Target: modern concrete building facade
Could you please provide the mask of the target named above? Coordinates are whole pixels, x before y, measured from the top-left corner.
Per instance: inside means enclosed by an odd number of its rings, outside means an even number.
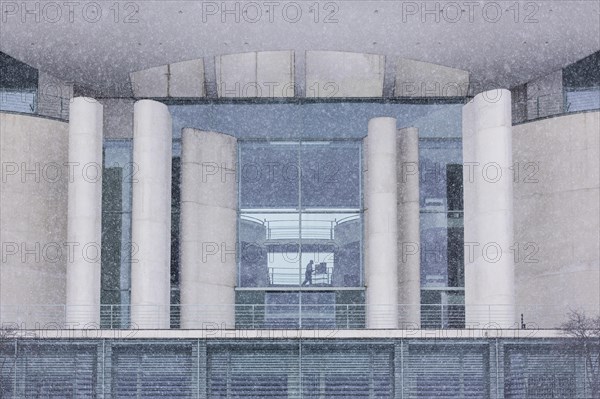
[[[516,3],[492,17],[498,3],[488,2],[474,8],[460,3],[366,2],[316,3],[311,7],[291,1],[266,13],[259,3],[115,3],[112,9],[90,2],[57,18],[61,5],[2,3],[0,103],[1,222],[0,307],[0,397],[203,397],[510,398],[592,397],[599,382],[583,351],[558,330],[573,309],[600,318],[600,36],[598,3],[580,1],[568,6],[562,2]],[[80,48],[70,52],[58,25],[78,38]],[[180,45],[182,26],[191,26],[184,38],[205,37],[207,43]],[[452,10],[466,8],[471,17],[452,23]],[[314,31],[330,32],[322,44]],[[359,26],[373,26],[363,34],[353,31]],[[148,31],[151,21],[165,29]],[[490,38],[500,44],[489,52]],[[57,50],[44,58],[41,49]],[[516,23],[520,37],[510,33]]]

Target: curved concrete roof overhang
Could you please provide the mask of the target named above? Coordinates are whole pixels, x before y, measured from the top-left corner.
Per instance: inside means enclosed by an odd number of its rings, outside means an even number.
[[[204,58],[207,87],[216,86],[216,60],[220,55],[267,51],[294,51],[295,84],[303,88],[309,51],[335,51],[381,55],[385,57],[383,88],[384,97],[395,91],[395,79],[399,59],[411,59],[467,71],[471,81],[487,87],[512,87],[561,68],[600,49],[600,2],[584,0],[544,0],[535,2],[507,1],[464,2],[363,1],[306,2],[302,1],[264,2],[175,1],[103,2],[3,2],[0,29],[0,50],[61,79],[100,90],[107,95],[130,95],[129,73],[157,66]]]

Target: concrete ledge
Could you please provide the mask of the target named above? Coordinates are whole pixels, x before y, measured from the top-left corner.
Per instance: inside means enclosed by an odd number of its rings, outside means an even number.
[[[69,329],[19,330],[9,336],[14,338],[45,339],[188,339],[321,339],[389,339],[404,338],[437,340],[442,339],[490,339],[501,338],[505,339],[544,338],[566,338],[561,330],[542,330],[494,329],[467,329],[423,330],[376,329],[345,330],[328,329],[320,330],[242,330],[220,329],[216,325],[205,329],[182,330],[178,329],[169,330],[141,329],[119,330]]]

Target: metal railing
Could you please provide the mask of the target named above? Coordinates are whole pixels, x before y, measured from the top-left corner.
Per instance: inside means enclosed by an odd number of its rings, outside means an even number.
[[[416,329],[509,328],[545,329],[558,328],[567,318],[570,308],[566,306],[538,305],[515,306],[511,305],[486,305],[436,304],[373,306],[361,304],[306,303],[284,304],[267,304],[201,305],[170,305],[170,310],[160,306],[101,305],[99,310],[86,306],[46,305],[0,305],[0,326],[10,325],[23,329],[120,329],[137,328],[136,323],[151,323],[158,318],[170,318],[170,328],[178,328],[180,324],[193,325],[223,325],[223,320],[227,320],[226,329],[344,329],[389,328],[384,326],[396,325],[400,329]],[[582,307],[598,314],[600,305],[595,304]],[[76,323],[71,320],[92,320],[99,316],[99,323]]]
[[[359,217],[358,215],[353,215],[338,219],[333,220],[329,219],[322,220],[318,219],[303,220],[293,219],[269,220],[263,220],[247,215],[242,215],[242,219],[250,220],[262,224],[266,229],[266,235],[265,239],[270,240],[299,239],[297,238],[323,240],[331,240],[335,239],[335,228],[337,225]]]

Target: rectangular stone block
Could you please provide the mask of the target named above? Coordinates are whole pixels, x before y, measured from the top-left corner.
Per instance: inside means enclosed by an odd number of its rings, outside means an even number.
[[[321,98],[358,97],[382,97],[385,63],[385,56],[373,54],[327,51],[308,51],[306,55],[306,97]]]
[[[170,75],[169,80],[169,96],[172,97],[182,98],[187,97],[205,97],[204,70],[204,64],[203,59],[197,59],[195,60],[185,61],[172,64],[169,65],[169,71]]]
[[[469,82],[469,73],[466,71],[426,62],[407,59],[399,59],[397,68],[395,92],[395,97],[463,97],[468,94]]]
[[[168,96],[168,68],[166,64],[161,66],[155,67],[131,73],[130,76],[134,97],[139,98],[163,98]]]

